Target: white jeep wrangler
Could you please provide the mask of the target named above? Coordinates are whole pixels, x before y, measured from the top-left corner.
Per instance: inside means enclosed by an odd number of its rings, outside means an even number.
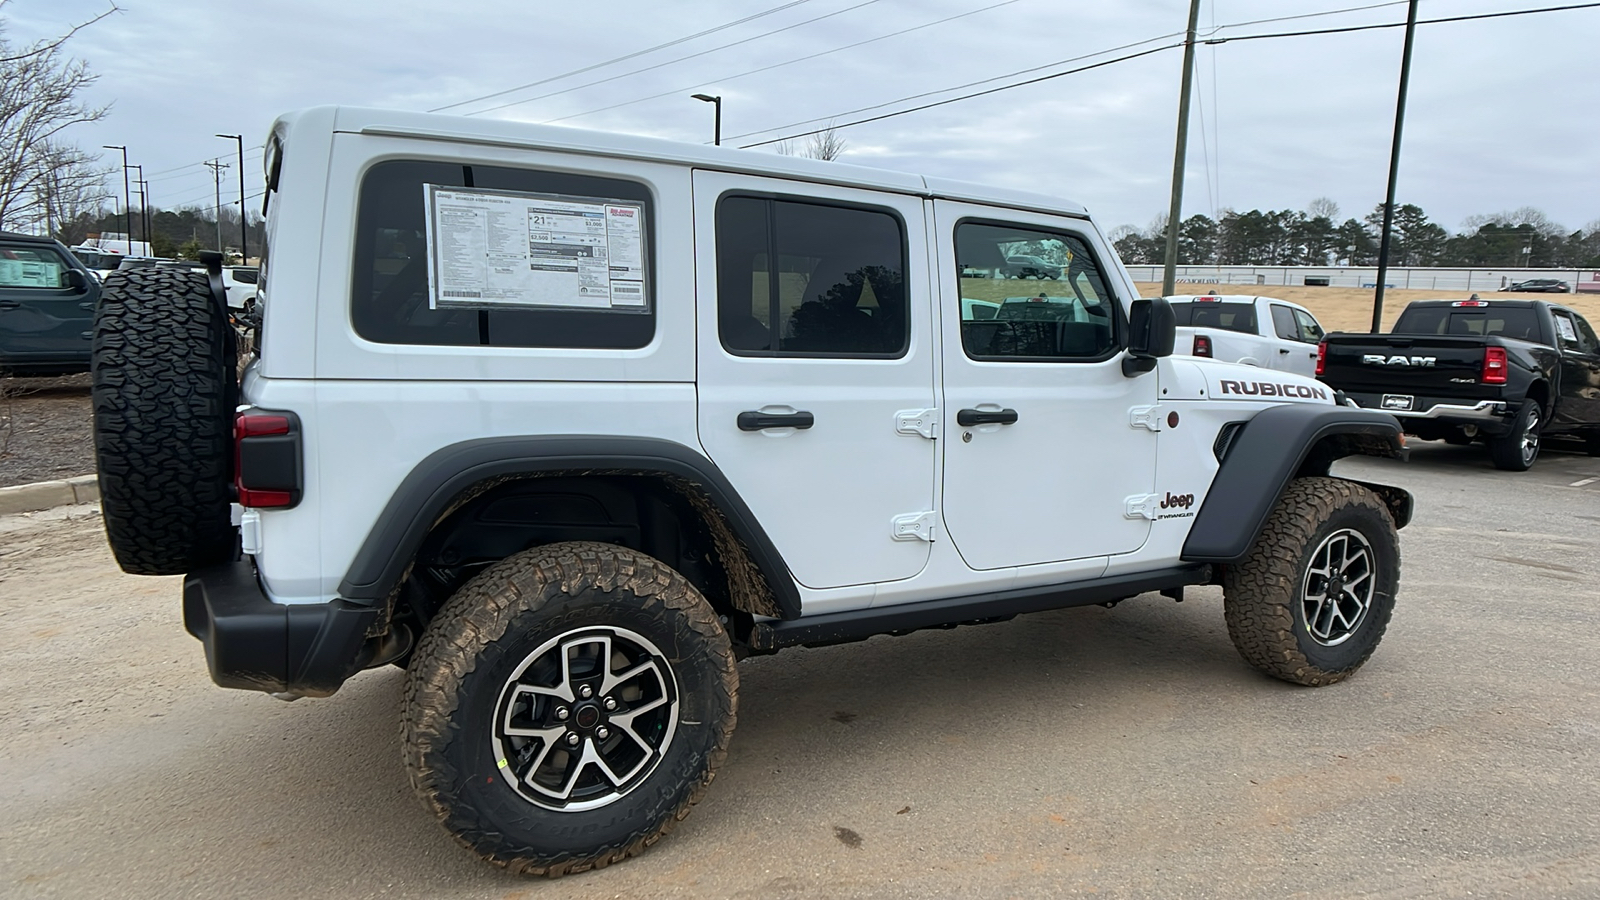
[[[288,697],[329,695],[361,669],[405,665],[404,758],[415,788],[449,831],[485,859],[520,872],[560,875],[621,860],[656,842],[702,794],[730,745],[741,656],[1162,593],[1178,598],[1186,585],[1223,584],[1228,630],[1244,659],[1272,676],[1311,686],[1342,680],[1370,657],[1390,618],[1399,572],[1397,531],[1411,516],[1407,492],[1328,476],[1340,456],[1403,456],[1401,429],[1389,415],[1339,405],[1330,389],[1298,376],[1170,355],[1175,322],[1165,301],[1141,298],[1084,208],[1055,199],[826,162],[515,123],[321,107],[280,118],[267,141],[267,252],[251,358],[240,382],[217,269],[142,268],[110,277],[94,334],[95,431],[106,528],[120,565],[133,574],[185,574],[183,612],[218,684]],[[1017,299],[1009,261],[1026,255],[1061,269]]]

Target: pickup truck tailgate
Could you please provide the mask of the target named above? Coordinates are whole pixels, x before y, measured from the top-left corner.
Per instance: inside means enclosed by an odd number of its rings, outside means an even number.
[[[1337,389],[1350,392],[1419,394],[1437,398],[1461,398],[1482,397],[1483,390],[1479,383],[1482,373],[1486,342],[1482,337],[1392,334],[1333,334],[1326,337],[1326,351],[1321,380]]]

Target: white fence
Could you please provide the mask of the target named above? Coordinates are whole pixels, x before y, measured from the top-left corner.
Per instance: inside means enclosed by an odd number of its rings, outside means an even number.
[[[1546,269],[1390,268],[1385,282],[1388,288],[1433,290],[1457,292],[1495,291],[1512,283],[1538,278],[1552,278],[1567,282],[1572,289],[1600,292],[1600,270]],[[1376,287],[1377,267],[1177,266],[1176,281],[1180,284],[1218,285]],[[1136,282],[1162,282],[1163,268],[1158,265],[1128,265],[1128,270]]]

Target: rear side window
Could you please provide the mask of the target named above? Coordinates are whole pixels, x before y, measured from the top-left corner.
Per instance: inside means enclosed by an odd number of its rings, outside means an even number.
[[[1271,312],[1276,336],[1281,339],[1296,341],[1301,339],[1298,326],[1295,321],[1292,308],[1276,304],[1271,306]]]
[[[654,335],[653,272],[653,198],[647,186],[631,181],[535,170],[416,161],[386,161],[371,168],[361,181],[350,312],[356,333],[371,341],[395,344],[630,349],[646,346]],[[636,233],[608,238],[607,205],[632,212]],[[610,271],[620,266],[637,275],[628,281],[628,303],[612,304]],[[614,246],[618,260],[605,256]],[[430,274],[430,248],[436,257]],[[496,290],[509,283],[515,290]]]
[[[719,336],[725,349],[739,356],[840,356],[899,357],[908,347],[910,329],[905,281],[906,242],[901,219],[886,211],[737,195],[722,198],[716,212],[716,238]]]
[[[1396,324],[1393,333],[1471,336],[1496,336],[1535,341],[1541,340],[1541,332],[1535,308],[1527,307],[1482,307],[1470,308],[1443,306],[1408,307]]]
[[[1200,301],[1172,303],[1179,327],[1205,327],[1251,334],[1258,334],[1254,304],[1246,303]]]
[[[67,272],[70,266],[59,254],[46,247],[0,244],[0,287],[18,289],[62,290],[69,287]]]

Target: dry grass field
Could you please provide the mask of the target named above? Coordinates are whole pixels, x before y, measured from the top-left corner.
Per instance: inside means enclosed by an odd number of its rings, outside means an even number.
[[[1312,311],[1327,331],[1367,331],[1370,325],[1374,290],[1356,288],[1281,286],[1258,286],[1258,295],[1281,299],[1297,303]],[[1479,292],[1482,299],[1544,299],[1572,307],[1593,323],[1600,323],[1600,294],[1535,294]],[[1414,299],[1467,299],[1465,292],[1390,289],[1385,291],[1384,330],[1389,330],[1405,305]],[[1137,283],[1142,296],[1158,296],[1161,288],[1160,283]],[[1251,286],[1237,285],[1215,287],[1220,294],[1244,294]],[[1208,290],[1206,285],[1178,285],[1180,291],[1191,292]]]

